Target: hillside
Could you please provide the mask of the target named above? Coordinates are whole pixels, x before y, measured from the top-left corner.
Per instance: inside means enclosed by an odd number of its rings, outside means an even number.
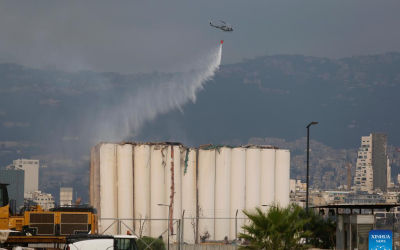
[[[138,131],[133,131],[123,139],[142,141],[180,141],[190,146],[236,140],[246,142],[251,138],[281,138],[287,141],[295,141],[306,136],[306,125],[314,119],[320,123],[311,129],[311,138],[319,142],[318,147],[325,146],[337,151],[346,150],[350,152],[342,162],[347,162],[360,144],[360,136],[380,131],[388,133],[389,145],[400,146],[400,135],[397,129],[400,122],[396,111],[400,89],[400,52],[387,54],[358,56],[336,60],[298,55],[278,55],[261,57],[234,64],[221,66],[213,81],[208,82],[204,89],[197,94],[196,103],[188,103],[182,109],[163,114],[148,122]],[[89,71],[75,72],[65,72],[50,68],[41,70],[28,68],[13,64],[0,64],[0,167],[11,163],[13,159],[35,157],[47,165],[76,173],[87,167],[90,148],[103,139],[93,128],[109,118],[106,112],[130,99],[131,94],[149,86],[155,81],[174,78],[174,74],[155,73],[151,74],[124,75],[113,73],[98,73]],[[325,161],[316,168],[316,184],[323,185],[325,173],[336,171],[334,166],[344,164],[326,161],[328,155],[323,151],[315,156]],[[292,175],[305,177],[299,162],[298,167],[292,166]],[[347,179],[341,173],[338,179],[333,178],[330,187]],[[67,178],[65,185],[78,185]],[[86,181],[78,179],[79,185],[84,186]],[[120,121],[116,120],[113,129],[117,129]]]

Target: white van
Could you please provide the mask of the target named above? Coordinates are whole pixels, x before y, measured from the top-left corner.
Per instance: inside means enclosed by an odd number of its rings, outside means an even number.
[[[67,236],[67,243],[64,248],[64,250],[137,250],[136,241],[137,237],[132,235],[116,235],[112,236],[102,235],[87,235],[83,236]]]

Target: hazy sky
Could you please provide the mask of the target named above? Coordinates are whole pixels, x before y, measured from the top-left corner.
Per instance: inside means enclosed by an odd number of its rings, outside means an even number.
[[[392,51],[400,51],[400,34],[398,30],[400,1],[371,1],[365,0],[341,1],[337,0],[325,1],[314,0],[268,1],[231,0],[227,1],[206,0],[198,1],[28,1],[10,1],[0,1],[0,63],[7,62],[17,63],[32,67],[41,68],[52,65],[65,70],[80,70],[85,69],[128,73],[184,70],[187,62],[193,60],[200,54],[212,47],[221,39],[225,40],[222,60],[223,64],[239,62],[243,59],[267,54],[302,54],[337,58],[359,54],[371,54]],[[225,33],[209,26],[208,20],[218,23],[220,19],[229,22],[233,27],[234,33]]]

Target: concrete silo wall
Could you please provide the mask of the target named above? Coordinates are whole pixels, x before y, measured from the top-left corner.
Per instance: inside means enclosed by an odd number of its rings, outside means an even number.
[[[215,223],[215,240],[223,240],[225,236],[229,236],[229,228],[230,224],[229,219],[221,219],[230,217],[230,187],[231,179],[230,181],[231,169],[231,161],[232,149],[227,147],[223,147],[216,151],[216,170],[215,193],[215,207],[214,211]]]
[[[197,159],[196,161],[197,150],[192,148],[187,150],[184,155],[184,168],[182,172],[182,211],[185,210],[185,218],[183,228],[183,234],[184,236],[183,241],[190,244],[194,244],[196,239],[195,228],[196,219],[197,215],[196,213],[197,201],[196,197],[197,189],[197,182],[196,178],[197,166]]]
[[[135,221],[135,226],[134,230],[140,235],[146,236],[150,236],[150,222],[145,220],[150,218],[150,195],[151,191],[150,184],[150,172],[151,166],[150,145],[135,145],[134,148],[134,213],[133,217],[139,219]]]
[[[134,209],[134,204],[133,200],[134,196],[133,175],[133,147],[129,143],[124,145],[117,145],[117,190],[118,218],[124,219],[128,219],[132,217]],[[133,221],[127,220],[121,223],[121,232],[133,231]]]
[[[290,150],[276,150],[275,176],[275,203],[281,206],[285,206],[289,205],[290,201],[289,196],[290,189],[289,185],[290,175]]]
[[[273,202],[274,204],[275,184],[275,149],[262,149],[261,151],[260,174],[261,178],[260,191],[261,196],[260,197],[260,201],[261,205],[272,205]]]
[[[233,148],[232,151],[231,169],[230,190],[230,204],[231,218],[234,218],[236,215],[236,211],[238,214],[238,218],[243,218],[244,214],[242,212],[245,208],[245,195],[246,157],[246,149],[242,148]],[[235,221],[230,219],[230,226],[229,239],[236,239],[236,232],[240,232],[243,224],[243,220],[238,220],[237,226]]]
[[[214,219],[215,191],[215,166],[216,160],[215,153],[216,149],[199,149],[198,154],[199,154],[198,161],[198,200],[199,212],[198,216],[204,218],[199,220],[198,224],[199,236],[203,236],[207,232],[211,235],[210,240],[213,240],[215,235],[214,232]]]
[[[101,214],[102,218],[110,219],[118,217],[117,204],[117,177],[116,172],[117,168],[116,161],[116,145],[107,143],[100,146],[100,202]],[[100,233],[111,234],[117,234],[117,225],[111,220],[102,220],[99,224],[99,229]]]
[[[260,189],[261,185],[260,182],[261,178],[260,173],[260,163],[261,157],[260,150],[262,149],[256,148],[248,148],[246,151],[246,172],[245,174],[246,178],[245,207],[246,210],[252,210],[256,207],[260,207]]]
[[[160,208],[165,211],[165,216],[162,218],[167,218],[176,219],[181,218],[182,204],[181,181],[181,149],[179,145],[169,145],[167,148],[166,163],[164,180],[164,196],[164,204],[172,206]],[[176,223],[174,224],[172,220],[169,222],[165,221],[166,228],[170,227],[171,232],[172,236],[171,236],[170,240],[174,241],[176,240],[175,235],[178,230],[178,224]]]
[[[167,150],[166,146],[160,145],[152,145],[151,148],[150,176],[151,177],[150,184],[150,219],[166,219],[166,207],[161,207],[157,204],[166,204],[164,190],[165,173],[167,169],[166,162],[166,158]],[[161,235],[165,231],[166,227],[165,221],[155,220],[151,220],[150,223],[151,234],[150,232],[151,237],[157,237]]]
[[[212,146],[189,149],[178,143],[145,143],[139,144],[133,143],[103,143],[95,146],[91,151],[90,174],[90,204],[98,209],[99,225],[99,233],[117,234],[118,223],[111,225],[114,221],[105,219],[117,218],[123,222],[118,225],[121,233],[132,229],[136,235],[156,237],[163,235],[164,240],[168,239],[165,231],[170,227],[170,233],[176,234],[170,237],[170,241],[177,241],[178,224],[168,224],[169,215],[174,222],[182,217],[183,210],[186,218],[183,222],[183,240],[188,243],[198,242],[201,236],[207,231],[211,236],[208,240],[223,240],[227,235],[230,240],[236,239],[236,233],[242,232],[241,226],[245,223],[243,209],[251,210],[258,206],[275,203],[285,207],[289,202],[290,152],[267,146],[246,146],[233,148],[224,146]],[[238,220],[221,218],[235,218],[237,212]]]

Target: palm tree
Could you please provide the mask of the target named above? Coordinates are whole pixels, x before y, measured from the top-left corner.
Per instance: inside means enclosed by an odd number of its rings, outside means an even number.
[[[290,205],[285,208],[283,208],[276,206],[270,206],[270,209],[265,213],[257,206],[254,211],[243,211],[245,215],[249,218],[250,222],[249,224],[242,227],[247,233],[242,233],[237,236],[250,243],[250,246],[241,246],[240,249],[247,249],[254,250],[258,249],[285,250],[297,250],[310,248],[310,245],[300,244],[302,238],[311,236],[311,231],[303,231],[304,225],[309,221],[299,216],[302,208],[296,205]]]
[[[309,239],[310,244],[317,248],[326,249],[334,249],[336,244],[336,222],[329,217],[325,219],[325,218],[315,211],[312,208],[308,216],[310,220],[308,229],[311,231],[312,235]],[[307,218],[305,210],[300,213],[300,217]]]

